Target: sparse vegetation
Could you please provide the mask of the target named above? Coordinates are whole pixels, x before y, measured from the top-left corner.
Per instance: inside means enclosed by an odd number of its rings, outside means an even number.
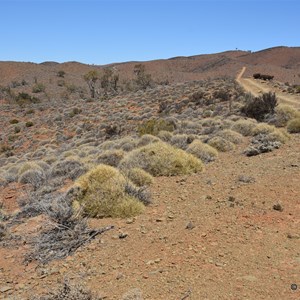
[[[81,204],[84,212],[87,216],[100,218],[107,217],[128,217],[140,214],[144,209],[144,204],[136,198],[128,194],[125,189],[127,182],[125,177],[116,169],[110,166],[104,165],[99,165],[82,176],[76,181],[74,189],[79,189],[79,192],[75,200]]]
[[[37,83],[33,86],[32,91],[34,93],[40,93],[45,91],[45,85],[41,83]]]
[[[275,93],[274,93],[268,92],[270,93],[265,93],[261,96],[252,98],[250,98],[246,104],[242,107],[241,111],[248,117],[253,118],[259,121],[262,121],[267,114],[274,114],[275,110],[275,108],[277,105],[277,99]]]
[[[208,144],[212,147],[216,149],[221,152],[227,152],[233,150],[235,147],[235,145],[231,142],[223,138],[223,137],[216,136],[214,137],[208,141]]]
[[[140,187],[145,186],[151,185],[153,182],[153,177],[147,172],[142,169],[138,168],[132,168],[126,172],[126,176],[136,185]]]
[[[90,71],[84,75],[84,79],[88,85],[90,91],[91,97],[91,98],[95,98],[96,90],[96,83],[99,79],[99,75],[97,71],[96,70],[92,70]]]
[[[208,163],[215,160],[216,159],[218,155],[218,151],[210,145],[206,144],[199,140],[195,140],[188,146],[187,151],[187,152],[192,154],[203,161],[203,162]]]
[[[181,149],[177,149],[165,143],[161,142],[157,142],[134,150],[127,154],[124,159],[120,163],[120,168],[123,169],[140,168],[144,170],[154,176],[168,176],[184,174],[188,174],[200,172],[203,170],[203,165],[201,161],[194,156],[185,152]]]
[[[153,120],[149,120],[139,125],[138,130],[139,135],[141,136],[146,134],[157,135],[161,131],[172,131],[175,129],[174,124],[163,119],[151,119]]]
[[[300,133],[300,118],[294,118],[296,119],[291,119],[287,124],[287,131],[290,133]]]

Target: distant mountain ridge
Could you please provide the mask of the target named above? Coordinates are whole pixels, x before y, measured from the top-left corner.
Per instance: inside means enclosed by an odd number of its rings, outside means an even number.
[[[292,84],[300,84],[300,47],[290,47],[280,46],[253,52],[237,50],[232,50],[219,53],[188,56],[179,56],[166,59],[160,59],[143,62],[133,61],[129,62],[113,63],[101,66],[84,64],[76,61],[60,63],[52,61],[48,61],[41,63],[22,62],[0,61],[0,85],[3,86],[7,85],[14,81],[23,81],[32,82],[37,79],[41,82],[48,85],[57,79],[56,75],[58,71],[63,71],[66,73],[65,80],[69,84],[85,86],[83,75],[91,69],[101,70],[106,67],[115,67],[123,81],[133,78],[133,69],[136,64],[141,63],[145,65],[146,69],[156,81],[165,80],[171,82],[180,82],[198,80],[223,76],[228,76],[234,78],[244,65],[248,68],[245,76],[252,76],[253,73],[258,72],[274,75],[274,79],[283,82],[289,82]]]

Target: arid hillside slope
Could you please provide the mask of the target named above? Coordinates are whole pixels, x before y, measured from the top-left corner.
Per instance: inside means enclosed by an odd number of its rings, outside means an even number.
[[[276,80],[284,82],[288,81],[292,84],[299,84],[300,79],[298,75],[300,72],[300,47],[291,48],[287,47],[276,47],[252,53],[243,51],[229,51],[221,53],[183,57],[175,57],[170,59],[149,61],[143,63],[155,79],[159,81],[166,80],[170,82],[181,82],[193,80],[201,80],[209,77],[226,76],[235,77],[237,72],[245,65],[247,66],[248,76],[252,72],[264,72],[273,74]],[[116,68],[120,74],[122,80],[127,79],[133,76],[133,68],[139,62],[132,62],[113,64],[105,66],[86,65],[76,62],[69,62],[60,64],[53,62],[47,62],[39,64],[22,62],[0,62],[0,81],[1,85],[9,84],[13,81],[19,81],[24,80],[31,82],[36,78],[40,81],[49,84],[54,79],[58,71],[62,70],[66,72],[66,79],[69,83],[85,85],[82,77],[89,69],[101,69],[108,66]]]

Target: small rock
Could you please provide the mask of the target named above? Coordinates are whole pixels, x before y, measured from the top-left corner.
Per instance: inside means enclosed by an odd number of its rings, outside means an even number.
[[[215,266],[219,267],[223,267],[224,265],[221,263],[220,262],[216,262],[215,265]]]
[[[274,210],[282,212],[283,211],[283,207],[279,204],[275,204],[274,206],[273,204],[273,208]]]
[[[120,238],[118,239],[123,239],[127,237],[129,235],[126,233],[120,233],[118,237]]]
[[[186,229],[193,230],[191,229],[195,228],[195,226],[190,220],[189,222],[186,226]]]
[[[162,218],[158,218],[157,217],[156,222],[163,222],[164,219]]]
[[[0,292],[3,293],[7,292],[8,291],[12,290],[12,287],[8,286],[4,286],[0,288]]]

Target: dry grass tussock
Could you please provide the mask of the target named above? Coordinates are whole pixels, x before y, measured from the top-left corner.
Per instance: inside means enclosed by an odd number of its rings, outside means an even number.
[[[142,198],[143,194],[140,192],[140,198],[138,198],[139,192],[138,188],[135,188],[118,169],[105,165],[99,165],[82,176],[75,182],[73,189],[78,191],[74,199],[76,201],[80,204],[83,210],[84,214],[90,217],[96,217],[100,218],[107,217],[128,217],[140,214],[144,209],[144,203],[148,205],[149,199]]]
[[[126,155],[124,159],[120,163],[120,168],[123,169],[140,168],[144,170],[154,176],[170,176],[175,175],[188,174],[200,172],[203,170],[203,163],[198,159],[194,156],[180,149],[177,149],[165,143],[160,141],[134,150]]]
[[[204,163],[208,163],[215,160],[218,156],[218,151],[214,148],[207,144],[206,144],[199,140],[194,140],[189,146],[188,145],[187,152],[192,154],[203,161]]]

